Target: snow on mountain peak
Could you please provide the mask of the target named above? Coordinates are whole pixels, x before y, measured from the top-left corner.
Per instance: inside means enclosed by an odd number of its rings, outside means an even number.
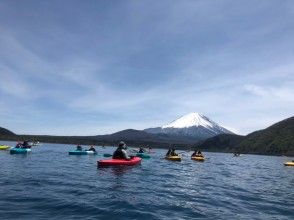
[[[195,126],[197,127],[202,126],[206,128],[210,129],[218,125],[210,120],[210,119],[203,115],[196,112],[194,112],[183,116],[176,120],[164,126],[161,127],[164,128],[185,128]]]

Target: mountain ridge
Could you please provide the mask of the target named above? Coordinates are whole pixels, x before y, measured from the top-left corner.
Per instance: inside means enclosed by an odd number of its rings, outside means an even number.
[[[285,155],[294,156],[294,117],[290,117],[274,124],[266,128],[261,130],[255,131],[245,136],[233,135],[220,135],[207,139],[200,143],[198,143],[196,148],[204,149],[208,149],[215,150],[216,146],[218,151],[234,152],[254,154],[279,155]]]
[[[7,136],[11,135],[15,135],[16,134],[11,131],[5,128],[1,127],[0,128],[0,135],[9,135]]]
[[[0,129],[0,140],[10,140],[14,141],[23,140],[37,140],[41,142],[53,143],[72,144],[99,145],[107,145],[112,146],[117,144],[121,140],[125,140],[129,146],[136,146],[147,145],[160,148],[175,147],[179,149],[198,149],[217,152],[234,152],[254,154],[277,155],[283,155],[294,156],[294,117],[290,117],[274,124],[264,129],[256,131],[244,136],[233,134],[222,134],[199,141],[195,138],[187,138],[183,136],[177,136],[160,133],[161,134],[151,134],[141,130],[129,129],[124,130],[108,135],[84,136],[61,136],[39,135],[18,135],[4,128]]]

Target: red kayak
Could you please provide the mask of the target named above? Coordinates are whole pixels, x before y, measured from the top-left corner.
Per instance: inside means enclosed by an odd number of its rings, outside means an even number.
[[[101,160],[97,161],[97,164],[99,167],[104,166],[133,166],[139,164],[140,164],[142,159],[138,157],[135,157],[130,160],[118,159],[109,159]]]

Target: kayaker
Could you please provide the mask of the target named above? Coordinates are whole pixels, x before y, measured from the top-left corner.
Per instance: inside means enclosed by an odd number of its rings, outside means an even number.
[[[197,153],[195,150],[194,154],[196,152],[195,157],[203,157],[202,152],[201,151],[197,151]]]
[[[95,150],[94,146],[90,146],[89,150],[87,151],[91,151],[96,152],[96,148]]]
[[[78,145],[77,144],[76,150],[78,151],[82,151],[82,146]]]
[[[199,151],[195,150],[193,154],[192,153],[191,157],[203,157],[203,156],[200,150]]]
[[[173,148],[170,154],[170,156],[178,156],[178,154],[176,153],[174,148]]]
[[[138,153],[144,153],[145,152],[143,148],[144,147],[140,147]]]
[[[170,147],[168,151],[166,154],[167,157],[170,156],[172,151]]]
[[[28,145],[28,141],[24,141],[22,145],[22,148],[30,148],[29,143]]]
[[[148,146],[148,152],[151,153],[152,149],[152,148]]]
[[[18,142],[15,147],[16,148],[21,148],[22,146],[21,142]]]
[[[196,157],[197,156],[197,152],[199,151],[195,150],[191,156],[192,157]]]
[[[234,153],[235,158],[236,157],[240,156],[240,153]]]
[[[130,160],[131,158],[130,156],[129,158],[127,151],[126,152],[127,148],[126,144],[122,141],[121,141],[118,146],[118,147],[114,153],[113,154],[113,159],[123,159]]]

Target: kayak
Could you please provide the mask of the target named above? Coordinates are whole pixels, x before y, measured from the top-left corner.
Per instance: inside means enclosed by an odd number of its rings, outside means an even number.
[[[142,159],[138,157],[135,157],[130,160],[120,159],[109,159],[101,160],[97,161],[97,165],[100,167],[107,166],[132,166],[140,164]]]
[[[31,149],[27,148],[11,148],[10,150],[10,154],[25,154],[31,152]]]
[[[0,150],[6,150],[10,148],[9,146],[4,145],[0,145]]]
[[[291,162],[285,162],[284,165],[287,166],[294,166],[294,162],[293,161]]]
[[[194,156],[196,157],[191,157],[191,160],[199,161],[203,161],[206,159],[204,157]]]
[[[181,161],[181,157],[179,156],[168,156],[166,157],[165,158],[165,159],[173,161]]]
[[[137,153],[136,156],[142,158],[143,159],[147,159],[151,158],[150,155],[149,155],[145,153]]]
[[[69,155],[96,155],[97,153],[98,152],[90,151],[86,151],[72,150],[74,151],[69,151]]]

